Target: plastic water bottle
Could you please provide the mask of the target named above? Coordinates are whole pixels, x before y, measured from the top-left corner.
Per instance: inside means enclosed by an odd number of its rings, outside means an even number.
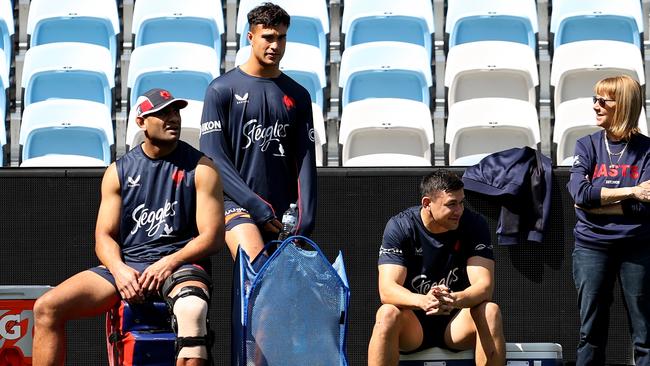
[[[285,212],[282,217],[282,226],[283,226],[278,238],[280,241],[284,241],[287,238],[292,235],[297,223],[298,217],[298,212],[296,203],[291,203],[289,208]]]

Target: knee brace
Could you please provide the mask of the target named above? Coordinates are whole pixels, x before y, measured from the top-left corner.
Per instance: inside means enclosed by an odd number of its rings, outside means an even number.
[[[208,346],[210,346],[211,341],[208,330],[208,303],[210,298],[205,290],[199,287],[193,286],[188,286],[182,288],[177,295],[169,299],[172,315],[172,327],[176,335],[176,358],[200,358],[206,360],[208,359]]]
[[[167,278],[162,288],[162,294],[172,315],[172,327],[177,336],[175,346],[177,358],[198,358],[210,360],[208,349],[213,341],[208,325],[209,292],[197,286],[184,286],[175,296],[170,297],[171,290],[181,283],[188,281],[200,281],[211,289],[211,280],[205,271],[195,268],[186,268],[176,272]]]
[[[208,311],[208,300],[207,293],[200,287],[189,286],[182,289],[177,296],[175,296],[172,310],[173,314],[172,326],[177,335],[175,347],[177,358],[193,358],[208,359],[208,351],[207,347],[211,344],[208,335],[207,317]]]

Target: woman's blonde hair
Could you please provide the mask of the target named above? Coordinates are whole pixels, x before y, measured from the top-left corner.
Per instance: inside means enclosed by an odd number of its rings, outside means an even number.
[[[639,133],[638,123],[643,101],[642,89],[640,85],[637,81],[626,75],[606,78],[597,82],[594,88],[596,94],[612,99],[616,100],[616,107],[608,130],[614,137],[628,141],[633,134]]]

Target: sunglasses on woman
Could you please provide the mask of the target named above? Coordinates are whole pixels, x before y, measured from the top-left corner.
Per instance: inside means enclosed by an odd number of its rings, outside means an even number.
[[[593,96],[592,98],[594,105],[597,101],[601,107],[605,107],[607,101],[616,101],[613,99],[606,99],[601,97]]]

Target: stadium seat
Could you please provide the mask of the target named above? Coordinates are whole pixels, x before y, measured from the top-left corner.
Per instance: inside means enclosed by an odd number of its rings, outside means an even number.
[[[325,124],[322,111],[315,103],[312,103],[312,109],[314,132],[315,153],[316,163],[317,166],[324,166],[323,152],[327,142],[327,136]]]
[[[448,89],[448,106],[451,107],[454,103],[475,98],[488,97],[513,98],[530,102],[533,106],[537,103],[536,88],[539,84],[537,66],[534,52],[525,45],[511,42],[497,41],[481,41],[462,44],[449,50],[445,75],[445,85]]]
[[[304,44],[292,42],[287,42],[284,56],[280,63],[280,69],[286,74],[303,86],[309,92],[312,102],[316,103],[319,109],[322,111],[325,103],[323,90],[326,86],[327,81],[325,71],[325,64],[320,56],[320,52],[316,47]],[[250,55],[250,45],[239,49],[236,55],[235,65],[238,66],[246,62]]]
[[[592,40],[571,43],[562,45],[555,50],[552,66],[550,83],[554,88],[554,102],[556,110],[561,103],[577,98],[592,96],[595,83],[602,78],[624,74],[628,75],[644,85],[645,81],[644,70],[641,55],[639,48],[629,43],[613,41]]]
[[[180,110],[181,116],[181,132],[180,139],[199,149],[200,124],[203,105],[203,101],[188,100],[188,106]],[[138,126],[136,122],[135,108],[131,108],[127,124],[126,139],[126,144],[128,149],[132,149],[134,148],[144,141],[144,133]]]
[[[342,105],[344,109],[349,103],[369,98],[395,98],[408,99],[421,102],[428,106],[430,105],[430,93],[429,89],[432,85],[432,74],[429,60],[423,47],[403,42],[393,42],[385,41],[364,43],[347,48],[342,56],[339,79],[339,86],[342,90]]]
[[[430,59],[432,52],[432,36],[434,32],[434,22],[432,4],[431,0],[400,1],[388,0],[358,0],[346,2],[343,12],[341,27],[341,31],[345,36],[345,48],[366,42],[385,41],[393,41],[413,43],[425,47]]]
[[[108,108],[112,108],[112,90],[114,86],[114,73],[110,53],[106,48],[88,43],[68,42],[58,42],[31,47],[25,54],[21,84],[24,91],[24,106],[52,98],[83,99],[105,104]]]
[[[117,35],[120,31],[117,4],[114,0],[97,0],[93,1],[81,0],[31,0],[27,24],[27,32],[30,36],[30,47],[55,42],[78,42],[95,44],[107,48],[111,51],[113,65],[116,65],[117,53]]]
[[[172,0],[137,0],[134,5],[132,29],[135,38],[134,47],[161,42],[187,42],[201,44],[215,49],[220,62],[221,54],[222,42],[221,37],[225,30],[223,13],[221,1],[209,0],[186,0],[182,1]]]
[[[550,22],[550,29],[553,39],[553,48],[556,49],[561,45],[573,42],[588,40],[610,40],[626,42],[641,47],[642,40],[640,35],[643,31],[643,19],[641,2],[637,0],[619,0],[615,1],[605,0],[578,1],[572,0],[554,0],[552,15]]]
[[[0,0],[0,36],[3,38],[0,42],[0,47],[5,54],[0,55],[4,58],[4,68],[0,72],[9,74],[9,68],[11,67],[13,44],[12,38],[14,34],[14,25],[13,6],[11,0]]]
[[[52,154],[69,155],[82,155],[103,161],[103,166],[108,166],[111,161],[111,147],[114,143],[113,127],[109,110],[104,104],[83,100],[61,99],[54,99],[31,104],[25,108],[21,124],[19,141],[22,148],[22,161]],[[69,159],[65,164],[70,164]]]
[[[460,44],[477,41],[496,40],[522,43],[528,45],[535,53],[537,49],[536,41],[538,30],[536,3],[534,0],[504,0],[482,1],[461,1],[457,0],[448,2],[445,31],[448,36],[448,49]]]
[[[290,25],[287,36],[289,42],[305,43],[319,48],[324,63],[327,58],[328,46],[327,41],[327,37],[330,27],[326,0],[305,1],[287,0],[277,0],[272,2],[282,7],[291,16]],[[264,2],[263,0],[241,0],[239,4],[239,9],[237,17],[236,31],[240,36],[240,48],[249,45],[247,38],[248,26],[247,15],[250,10]]]
[[[129,67],[127,85],[130,90],[130,106],[134,105],[137,97],[152,88],[162,88],[170,91],[175,97],[203,101],[208,84],[220,74],[216,53],[211,47],[185,42],[163,42],[138,47],[133,50]]]
[[[64,154],[49,154],[28,159],[23,161],[20,165],[21,168],[28,167],[105,167],[106,165],[104,160],[82,155]]]
[[[472,165],[476,163],[487,154],[515,147],[528,146],[535,149],[540,141],[540,132],[536,109],[529,102],[508,98],[477,98],[456,103],[450,108],[445,137],[445,143],[449,145],[449,165]],[[464,160],[458,160],[464,156]]]
[[[600,129],[596,124],[596,117],[593,108],[593,102],[591,97],[573,99],[562,103],[556,110],[553,134],[553,142],[556,148],[556,161],[557,165],[571,165],[576,141],[580,137],[590,134]],[[645,109],[642,109],[639,119],[639,126],[641,134],[648,135],[648,129]]]
[[[423,103],[411,100],[375,98],[351,103],[344,109],[341,119],[339,138],[339,143],[342,149],[342,166],[431,166],[431,146],[433,142],[433,128],[429,108]]]

